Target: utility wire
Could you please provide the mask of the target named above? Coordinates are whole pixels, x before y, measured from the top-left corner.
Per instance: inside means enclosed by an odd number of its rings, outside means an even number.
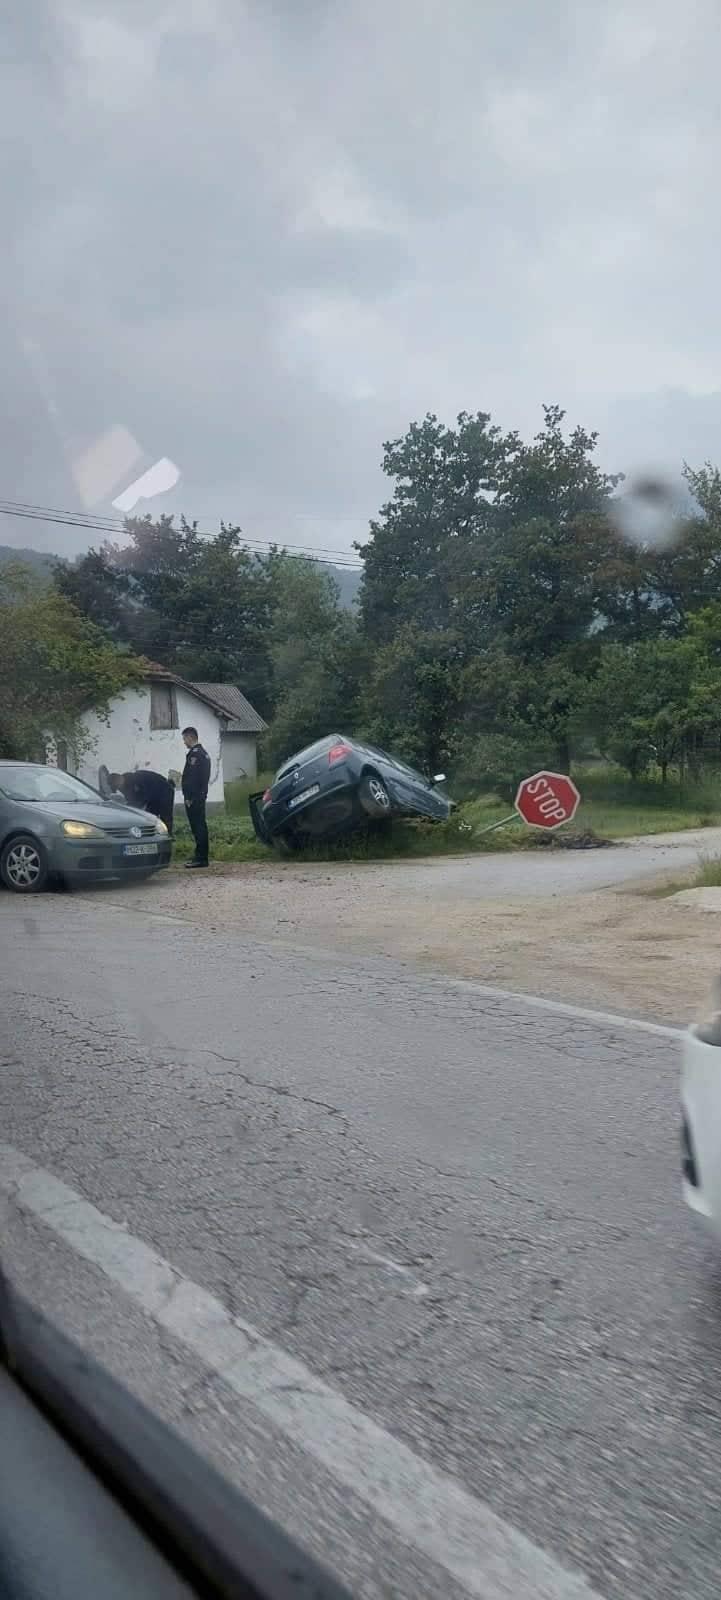
[[[125,532],[125,518],[89,514],[38,505],[31,503],[0,500],[0,515],[34,520],[106,533],[116,536]],[[343,567],[349,570],[362,571],[361,563],[349,557],[349,552],[336,552],[324,547],[316,549],[312,546],[277,541],[256,539],[242,535],[243,544],[259,551],[268,551],[272,549],[285,549],[297,554],[299,559],[306,559],[327,565]]]

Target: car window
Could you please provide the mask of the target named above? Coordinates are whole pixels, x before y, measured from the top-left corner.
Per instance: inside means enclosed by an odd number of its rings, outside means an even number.
[[[102,799],[98,793],[85,784],[66,773],[54,768],[38,766],[12,765],[0,765],[0,790],[6,798],[20,802],[47,802],[56,801],[70,803],[91,802]]]
[[[715,3],[359,0],[30,0],[3,13],[0,365],[0,1260],[50,1310],[268,1507],[346,1569],[365,1598],[604,1593],[604,1600],[715,1600],[720,1587],[721,1296],[685,1243],[674,1158],[673,1029],[690,1014],[721,934],[721,356],[712,194],[721,144],[719,31]],[[712,1165],[721,1225],[721,1049]],[[584,1573],[556,1583],[529,1539]]]
[[[274,782],[279,781],[288,771],[292,771],[295,766],[303,764],[322,754],[333,746],[339,737],[337,734],[318,741],[304,748],[291,758],[285,761],[276,773]]]

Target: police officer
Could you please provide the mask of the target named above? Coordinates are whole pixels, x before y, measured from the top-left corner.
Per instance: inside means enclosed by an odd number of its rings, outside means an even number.
[[[128,804],[145,810],[161,819],[172,836],[173,828],[173,816],[175,789],[174,783],[160,774],[149,769],[141,769],[131,772],[109,774],[109,781],[113,790],[122,794]]]
[[[182,789],[188,821],[195,843],[195,856],[185,865],[189,868],[206,868],[209,862],[209,843],[206,816],[206,804],[211,768],[210,758],[199,742],[197,730],[190,725],[183,730],[182,736],[188,752],[182,776]]]

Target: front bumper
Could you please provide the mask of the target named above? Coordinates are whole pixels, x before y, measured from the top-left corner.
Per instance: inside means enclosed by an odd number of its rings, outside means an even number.
[[[124,845],[136,842],[99,839],[73,840],[62,839],[54,843],[49,853],[51,871],[69,880],[104,881],[126,879],[160,870],[169,866],[172,853],[172,843],[169,836],[158,836],[153,842],[157,847],[155,853],[126,855]]]
[[[682,1126],[681,1137],[682,1182],[684,1200],[689,1207],[721,1241],[721,1046],[705,1043],[694,1029],[690,1029],[684,1039],[681,1085]]]

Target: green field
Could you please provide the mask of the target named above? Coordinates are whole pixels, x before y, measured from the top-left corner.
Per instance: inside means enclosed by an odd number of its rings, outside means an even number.
[[[570,830],[613,840],[668,831],[702,828],[721,823],[721,784],[681,786],[652,779],[632,784],[621,772],[598,768],[574,774],[583,799]],[[445,824],[397,823],[387,835],[358,836],[348,840],[307,850],[301,859],[332,860],[364,860],[533,848],[539,846],[538,834],[518,821],[492,832],[485,831],[508,815],[512,808],[492,793],[465,800],[451,821]],[[277,858],[255,839],[247,807],[249,794],[270,782],[270,775],[261,774],[251,783],[235,783],[227,785],[225,811],[209,817],[212,858],[219,862],[264,862]],[[191,854],[192,842],[184,821],[177,827],[175,859],[182,862]]]

